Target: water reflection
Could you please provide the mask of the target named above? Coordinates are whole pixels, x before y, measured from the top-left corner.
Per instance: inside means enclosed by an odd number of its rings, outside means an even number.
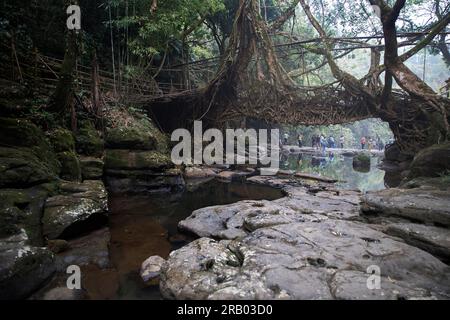
[[[353,169],[352,162],[352,157],[347,157],[329,152],[324,154],[282,154],[280,163],[281,169],[292,170],[298,171],[304,173],[308,173],[317,174],[339,180],[338,186],[345,189],[358,189],[364,192],[368,191],[385,189],[385,172],[377,167],[381,161],[380,157],[372,156],[370,171],[366,173],[358,172]]]

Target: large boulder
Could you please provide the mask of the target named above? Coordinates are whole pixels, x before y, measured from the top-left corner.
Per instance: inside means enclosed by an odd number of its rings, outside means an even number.
[[[415,157],[410,167],[410,171],[408,177],[410,179],[418,177],[436,177],[443,174],[450,172],[450,142],[446,142],[448,143],[434,145],[428,148],[421,150]]]
[[[44,215],[42,220],[43,228],[43,234],[47,239],[67,238],[75,236],[88,230],[98,223],[104,222],[107,211],[107,194],[102,182],[98,180],[88,180],[81,183],[63,183],[61,186],[61,194],[47,199],[45,206]]]
[[[27,239],[26,232],[14,236],[0,240],[0,300],[9,299],[22,299],[26,298],[45,283],[51,277],[55,271],[54,258],[53,254],[45,248],[36,247],[30,246],[26,244]]]

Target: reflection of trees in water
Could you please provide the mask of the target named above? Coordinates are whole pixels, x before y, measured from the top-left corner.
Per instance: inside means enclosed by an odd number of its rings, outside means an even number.
[[[282,155],[280,164],[283,169],[294,170],[306,173],[311,173],[318,174],[346,182],[339,184],[346,189],[359,189],[363,191],[384,189],[384,178],[385,172],[377,168],[380,158],[376,157],[372,158],[370,172],[366,173],[361,173],[353,170],[351,157],[345,157],[331,153],[327,153],[323,156],[313,156],[308,154],[286,155]]]

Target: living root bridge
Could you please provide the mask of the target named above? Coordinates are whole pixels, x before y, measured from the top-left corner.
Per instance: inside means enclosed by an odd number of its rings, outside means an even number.
[[[433,39],[450,21],[450,13],[432,28],[427,36],[413,48],[399,57],[395,22],[399,12],[404,5],[405,0],[398,0],[392,9],[382,0],[369,2],[382,7],[385,44],[385,65],[380,65],[381,53],[372,49],[371,65],[367,75],[360,80],[340,69],[332,53],[334,45],[317,19],[313,15],[307,2],[303,0],[298,0],[311,24],[319,34],[321,41],[315,52],[323,57],[336,81],[321,87],[303,87],[294,82],[278,59],[272,39],[269,35],[272,31],[260,14],[258,0],[240,0],[228,46],[215,77],[206,88],[155,101],[150,109],[163,128],[167,131],[182,127],[191,129],[194,120],[203,120],[205,128],[216,127],[245,126],[246,119],[253,118],[260,119],[268,123],[281,123],[297,125],[325,125],[346,123],[374,117],[379,118],[389,123],[400,149],[404,154],[412,156],[421,149],[449,138],[449,122],[450,100],[439,96],[425,83],[409,70],[403,62]],[[393,90],[393,81],[396,81],[402,90]],[[383,71],[386,76],[384,84],[380,81],[380,76]]]

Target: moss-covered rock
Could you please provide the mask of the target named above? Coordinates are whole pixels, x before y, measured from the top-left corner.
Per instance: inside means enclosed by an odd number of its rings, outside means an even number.
[[[45,201],[49,194],[54,193],[54,187],[50,184],[46,185],[41,185],[27,189],[0,189],[0,237],[13,235],[22,230],[26,233],[28,241],[31,245],[39,246],[43,245],[41,227],[41,220]]]
[[[355,171],[364,172],[369,172],[370,170],[371,161],[371,157],[370,153],[363,152],[356,155],[353,159],[353,168]]]
[[[166,155],[156,151],[134,151],[130,150],[108,149],[105,156],[105,169],[127,169],[131,170],[142,169],[147,169],[160,170],[173,167],[170,157]]]
[[[51,158],[48,162],[42,161],[38,155],[36,155],[37,150],[30,148],[8,148],[0,147],[0,187],[6,188],[10,187],[15,188],[25,188],[57,179],[60,168],[59,162],[53,162],[58,160],[54,154],[48,157]]]
[[[168,146],[169,142],[167,137],[147,118],[142,117],[135,119],[126,126],[121,126],[109,129],[106,135],[106,147],[113,149],[123,149],[146,150],[155,150],[164,153],[168,153]]]
[[[61,170],[60,177],[65,180],[72,181],[81,181],[81,167],[80,162],[76,154],[72,151],[64,151],[66,152],[61,152],[57,154],[59,160],[61,164]]]
[[[52,148],[42,131],[37,126],[26,120],[7,118],[0,118],[0,187],[27,187],[56,179],[60,169],[60,165]]]
[[[99,132],[95,129],[94,125],[90,122],[87,121],[81,124],[79,131],[77,133],[75,138],[76,142],[76,151],[80,154],[88,156],[101,157],[103,153],[104,149],[104,142]]]
[[[419,152],[415,157],[410,167],[410,172],[407,179],[412,179],[418,177],[437,177],[450,171],[450,142],[434,145]]]
[[[103,173],[104,163],[102,159],[98,158],[90,157],[80,157],[80,162],[82,170],[82,176],[83,180],[92,180],[101,179],[103,175]]]
[[[63,128],[59,128],[55,130],[48,134],[49,139],[55,151],[58,152],[74,151],[75,149],[75,140],[71,131],[68,130]]]

